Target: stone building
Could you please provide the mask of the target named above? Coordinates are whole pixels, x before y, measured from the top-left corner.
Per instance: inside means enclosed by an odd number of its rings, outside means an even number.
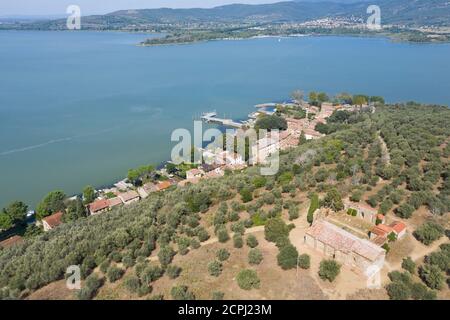
[[[331,223],[324,220],[317,220],[307,231],[304,238],[304,243],[320,252],[327,258],[334,259],[340,263],[348,266],[369,278],[373,276],[374,270],[380,270],[383,266],[385,259],[386,251],[370,241],[360,238],[338,227]]]

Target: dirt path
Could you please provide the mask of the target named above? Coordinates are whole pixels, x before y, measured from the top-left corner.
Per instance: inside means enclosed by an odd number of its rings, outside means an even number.
[[[382,161],[386,164],[390,164],[391,159],[389,151],[385,141],[384,140],[381,136],[379,132],[378,131],[377,137],[378,135],[378,139],[380,142],[381,147],[382,151]]]
[[[430,246],[426,246],[422,244],[416,240],[419,243],[415,245],[414,251],[410,254],[411,259],[417,263],[419,259],[420,260],[431,253],[438,250],[440,245],[446,243],[448,239],[444,236],[438,240],[434,242]],[[398,270],[402,267],[401,266],[402,261],[401,261],[394,263],[385,261],[385,265],[386,269],[390,272],[391,271]]]

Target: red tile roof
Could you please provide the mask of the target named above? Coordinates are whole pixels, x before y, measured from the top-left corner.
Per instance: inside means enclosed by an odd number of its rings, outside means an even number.
[[[348,232],[326,221],[319,220],[308,229],[306,233],[316,239],[337,250],[344,252],[353,252],[371,261],[376,260],[380,254],[384,254],[384,250],[367,240],[359,238]]]
[[[61,219],[63,214],[62,212],[58,212],[54,214],[47,217],[43,218],[43,222],[44,221],[48,224],[50,228],[53,228],[61,224],[63,224],[62,223]]]
[[[139,194],[135,191],[134,190],[130,190],[130,191],[122,193],[119,194],[119,198],[124,202],[127,202],[133,200],[137,198],[139,198]]]
[[[109,208],[109,204],[108,200],[104,199],[100,200],[97,200],[90,204],[89,206],[89,210],[93,213],[104,210],[108,208]]]
[[[402,222],[398,221],[395,221],[389,225],[390,229],[391,227],[395,233],[398,234],[405,230],[406,229],[406,225]]]
[[[123,204],[122,200],[120,198],[116,197],[114,198],[112,198],[107,200],[108,202],[109,207],[112,208],[119,205]]]
[[[170,181],[161,181],[163,182],[159,182],[157,186],[158,190],[164,190],[168,188],[172,185]]]
[[[7,248],[19,243],[23,242],[23,238],[17,235],[15,235],[5,240],[0,242],[0,247]]]

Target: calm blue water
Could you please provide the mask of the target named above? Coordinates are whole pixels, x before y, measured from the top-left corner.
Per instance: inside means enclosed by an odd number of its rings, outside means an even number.
[[[84,32],[0,32],[0,33],[0,207],[13,199],[21,199],[33,205],[47,192],[59,188],[70,194],[77,193],[87,184],[99,186],[111,183],[124,176],[129,168],[148,163],[158,163],[168,158],[173,144],[169,141],[172,130],[179,127],[192,128],[192,118],[209,109],[215,109],[228,117],[243,118],[252,110],[254,104],[283,99],[294,89],[327,91],[332,94],[343,91],[385,96],[388,101],[414,100],[450,105],[450,44],[418,45],[392,43],[387,40],[338,37],[314,37],[283,39],[279,41],[271,38],[240,41],[225,41],[179,46],[142,47],[134,46],[146,36],[135,34]]]

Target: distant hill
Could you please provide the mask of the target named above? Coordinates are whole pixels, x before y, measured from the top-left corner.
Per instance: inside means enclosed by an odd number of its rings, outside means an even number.
[[[450,26],[450,1],[446,0],[373,0],[368,2],[363,0],[356,2],[352,0],[337,0],[324,2],[315,0],[295,0],[297,1],[282,2],[271,4],[251,5],[235,4],[206,9],[197,8],[189,9],[173,9],[165,8],[157,9],[123,10],[114,12],[104,15],[99,15],[83,17],[84,29],[120,29],[124,27],[157,24],[163,25],[197,23],[263,23],[302,22],[327,17],[353,17],[365,19],[369,16],[366,12],[369,3],[381,6],[382,23],[414,26],[433,25]],[[65,20],[59,20],[36,23],[29,26],[38,29],[57,29],[65,26]]]

